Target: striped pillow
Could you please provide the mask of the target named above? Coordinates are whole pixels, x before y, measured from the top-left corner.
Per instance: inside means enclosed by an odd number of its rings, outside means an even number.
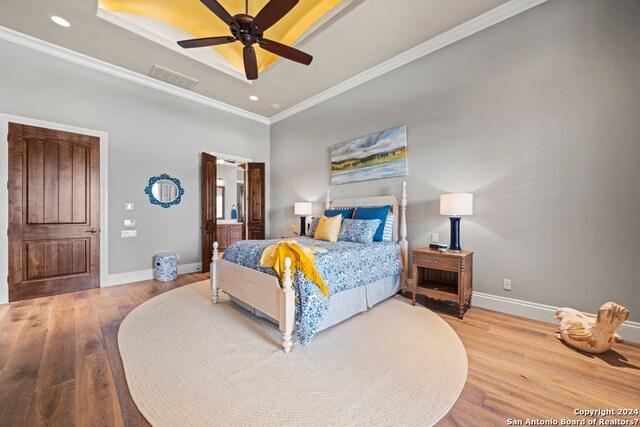
[[[395,215],[390,211],[388,215],[387,216],[384,228],[383,233],[382,241],[392,241],[393,239],[393,230]]]

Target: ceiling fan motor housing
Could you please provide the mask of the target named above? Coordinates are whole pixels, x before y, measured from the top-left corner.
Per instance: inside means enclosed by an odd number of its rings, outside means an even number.
[[[239,40],[244,46],[249,46],[259,41],[262,37],[262,33],[257,26],[253,25],[254,18],[252,16],[245,14],[238,14],[233,17],[233,21],[230,27],[231,32],[235,38]]]

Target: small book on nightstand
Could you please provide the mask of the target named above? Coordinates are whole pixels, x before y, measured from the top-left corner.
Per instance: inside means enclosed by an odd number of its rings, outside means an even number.
[[[437,243],[431,243],[429,246],[430,249],[438,250],[441,249],[447,249],[449,245]]]

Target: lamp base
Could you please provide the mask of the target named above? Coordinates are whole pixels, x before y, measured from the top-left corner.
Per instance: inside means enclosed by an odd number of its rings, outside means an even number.
[[[450,217],[451,229],[451,234],[449,251],[454,252],[461,252],[460,241],[460,217]]]
[[[300,226],[300,231],[299,236],[301,236],[301,237],[306,235],[306,216],[302,216],[300,217],[301,221]]]

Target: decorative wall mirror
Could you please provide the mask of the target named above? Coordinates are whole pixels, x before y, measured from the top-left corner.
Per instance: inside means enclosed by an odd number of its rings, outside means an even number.
[[[144,191],[148,196],[151,204],[158,205],[164,208],[168,208],[174,205],[180,204],[182,195],[185,193],[179,180],[171,177],[167,174],[160,174],[162,175],[150,177],[148,185]]]
[[[216,211],[217,215],[216,218],[219,219],[224,219],[225,217],[225,187],[223,186],[217,186],[216,189],[217,190],[216,197]]]

